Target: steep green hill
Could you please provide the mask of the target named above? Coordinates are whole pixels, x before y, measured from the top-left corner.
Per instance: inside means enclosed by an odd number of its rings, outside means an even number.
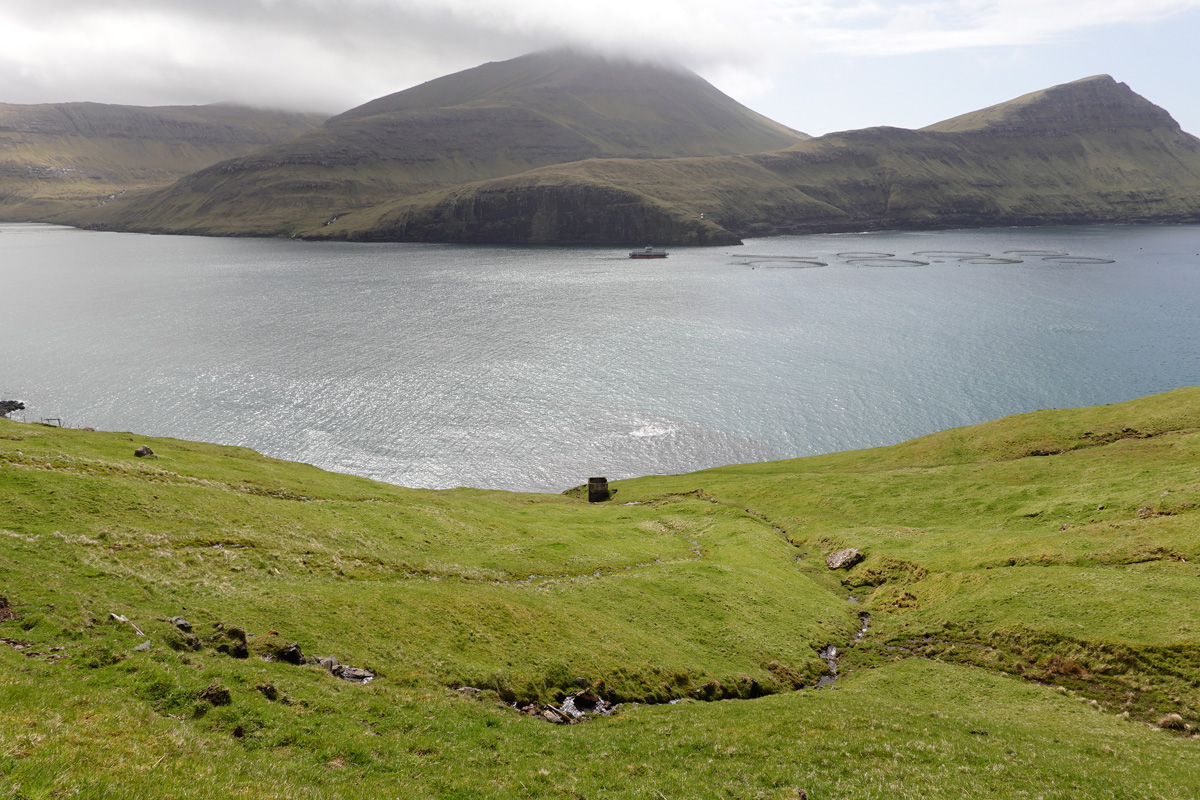
[[[212,166],[157,194],[114,205],[80,220],[126,229],[220,233],[293,233],[313,230],[352,210],[461,183],[519,173],[534,167],[597,157],[649,158],[751,153],[785,146],[806,137],[745,108],[694,74],[664,67],[558,50],[477,67],[375,100],[332,119],[319,129],[249,156]]]
[[[0,422],[0,784],[11,797],[293,797],[631,797],[852,798],[1071,797],[1190,798],[1200,794],[1200,566],[1200,389],[1186,389],[1119,405],[1028,414],[872,450],[619,482],[614,500],[591,505],[576,496],[403,489],[269,459],[240,448]],[[536,701],[538,713],[583,689],[620,704],[615,713],[569,727],[517,712],[510,704]],[[345,682],[287,647],[295,641],[306,658],[329,655],[378,676],[367,685]],[[866,557],[849,569],[829,569],[825,557],[852,546]],[[829,645],[837,646],[838,680],[822,689],[809,688],[825,673]]]
[[[200,171],[159,192],[128,198],[68,218],[77,224],[131,230],[225,234],[280,234],[336,239],[566,244],[731,244],[743,237],[777,233],[1099,222],[1200,220],[1200,140],[1182,131],[1169,114],[1105,75],[1034,93],[916,131],[879,127],[809,139],[754,114],[691,74],[557,51],[474,68],[366,104],[290,141]]]
[[[67,209],[95,206],[125,192],[165,185],[199,169],[294,136],[320,123],[318,115],[268,111],[229,105],[186,107],[140,107],[86,103],[35,105],[0,104],[0,220],[26,220],[46,218]]]
[[[743,237],[784,233],[1105,222],[1200,220],[1200,140],[1182,131],[1169,114],[1105,75],[1053,88],[916,131],[876,127],[802,141],[782,151],[746,156],[660,160],[596,159],[537,169],[515,176],[473,183],[356,212],[312,235],[367,239],[557,243],[653,242],[724,245]]]

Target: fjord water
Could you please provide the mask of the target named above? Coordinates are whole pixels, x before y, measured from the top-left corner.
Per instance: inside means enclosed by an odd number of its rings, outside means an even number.
[[[616,478],[894,443],[933,431],[1041,408],[1107,403],[1200,382],[1200,226],[1108,226],[782,237],[747,241],[743,247],[675,248],[667,260],[633,261],[620,249],[321,243],[274,239],[230,239],[102,233],[35,225],[0,225],[0,396],[26,401],[25,419],[60,418],[67,425],[244,445],[270,455],[410,486],[560,490],[598,474]]]

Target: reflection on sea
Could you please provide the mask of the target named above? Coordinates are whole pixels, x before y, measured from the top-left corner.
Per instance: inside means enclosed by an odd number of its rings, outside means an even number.
[[[738,248],[672,248],[670,259],[631,262],[625,248],[475,247],[146,236],[0,225],[0,281],[6,301],[0,320],[0,394],[27,402],[26,418],[60,417],[66,424],[247,445],[268,454],[408,485],[560,490],[598,474],[616,478],[891,443],[936,430],[1038,408],[1112,402],[1200,381],[1200,226],[1050,228],[784,237],[750,241]]]

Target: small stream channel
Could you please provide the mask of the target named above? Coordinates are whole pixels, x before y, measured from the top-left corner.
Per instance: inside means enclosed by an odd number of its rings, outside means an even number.
[[[820,678],[813,688],[820,689],[834,683],[838,677],[839,656],[837,646],[829,645],[820,652],[820,657],[826,662],[829,672]],[[861,625],[859,630],[846,647],[852,647],[863,639],[868,629],[870,621],[870,615],[865,613],[860,616]]]

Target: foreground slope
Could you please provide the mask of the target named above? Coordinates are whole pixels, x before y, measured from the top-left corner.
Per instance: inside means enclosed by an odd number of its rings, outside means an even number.
[[[568,50],[555,50],[484,65],[378,99],[329,120],[322,128],[255,154],[208,168],[155,195],[111,206],[80,221],[133,230],[214,233],[298,233],[313,231],[353,210],[462,183],[514,174],[539,166],[606,157],[650,158],[754,153],[786,146],[805,137],[738,104],[693,73],[646,63],[609,59]]]
[[[319,124],[321,116],[261,110],[229,105],[186,107],[141,107],[87,103],[34,105],[0,104],[0,220],[17,221],[43,219],[73,208],[92,207],[124,192],[165,185],[201,168],[292,137]]]
[[[1032,94],[917,131],[876,128],[832,134],[800,142],[784,150],[756,155],[662,160],[649,163],[620,159],[589,159],[403,199],[348,215],[314,235],[331,237],[484,242],[604,243],[629,240],[687,244],[725,244],[743,237],[787,233],[1105,222],[1194,221],[1200,218],[1200,141],[1181,129],[1168,113],[1107,76],[1097,76]]]
[[[12,796],[293,796],[316,791],[338,796],[690,796],[842,798],[1003,796],[1188,798],[1200,793],[1200,682],[1200,515],[1200,389],[1186,389],[1120,405],[1023,415],[886,448],[620,482],[615,501],[590,506],[575,497],[407,490],[273,460],[239,449],[130,435],[71,431],[0,421],[0,763]],[[518,714],[499,701],[554,699],[585,685],[610,698],[680,705],[621,706],[615,715],[564,728]],[[304,651],[376,670],[375,682],[357,686],[278,657],[293,639]],[[827,669],[817,651],[850,642],[864,612],[871,616],[866,637],[841,654],[838,681],[827,689],[801,689]],[[829,571],[823,557],[851,545],[867,557],[849,571]],[[194,624],[197,651],[168,619],[177,614]],[[235,626],[247,632],[248,658],[231,657]],[[153,446],[157,458],[134,458],[140,444]]]

